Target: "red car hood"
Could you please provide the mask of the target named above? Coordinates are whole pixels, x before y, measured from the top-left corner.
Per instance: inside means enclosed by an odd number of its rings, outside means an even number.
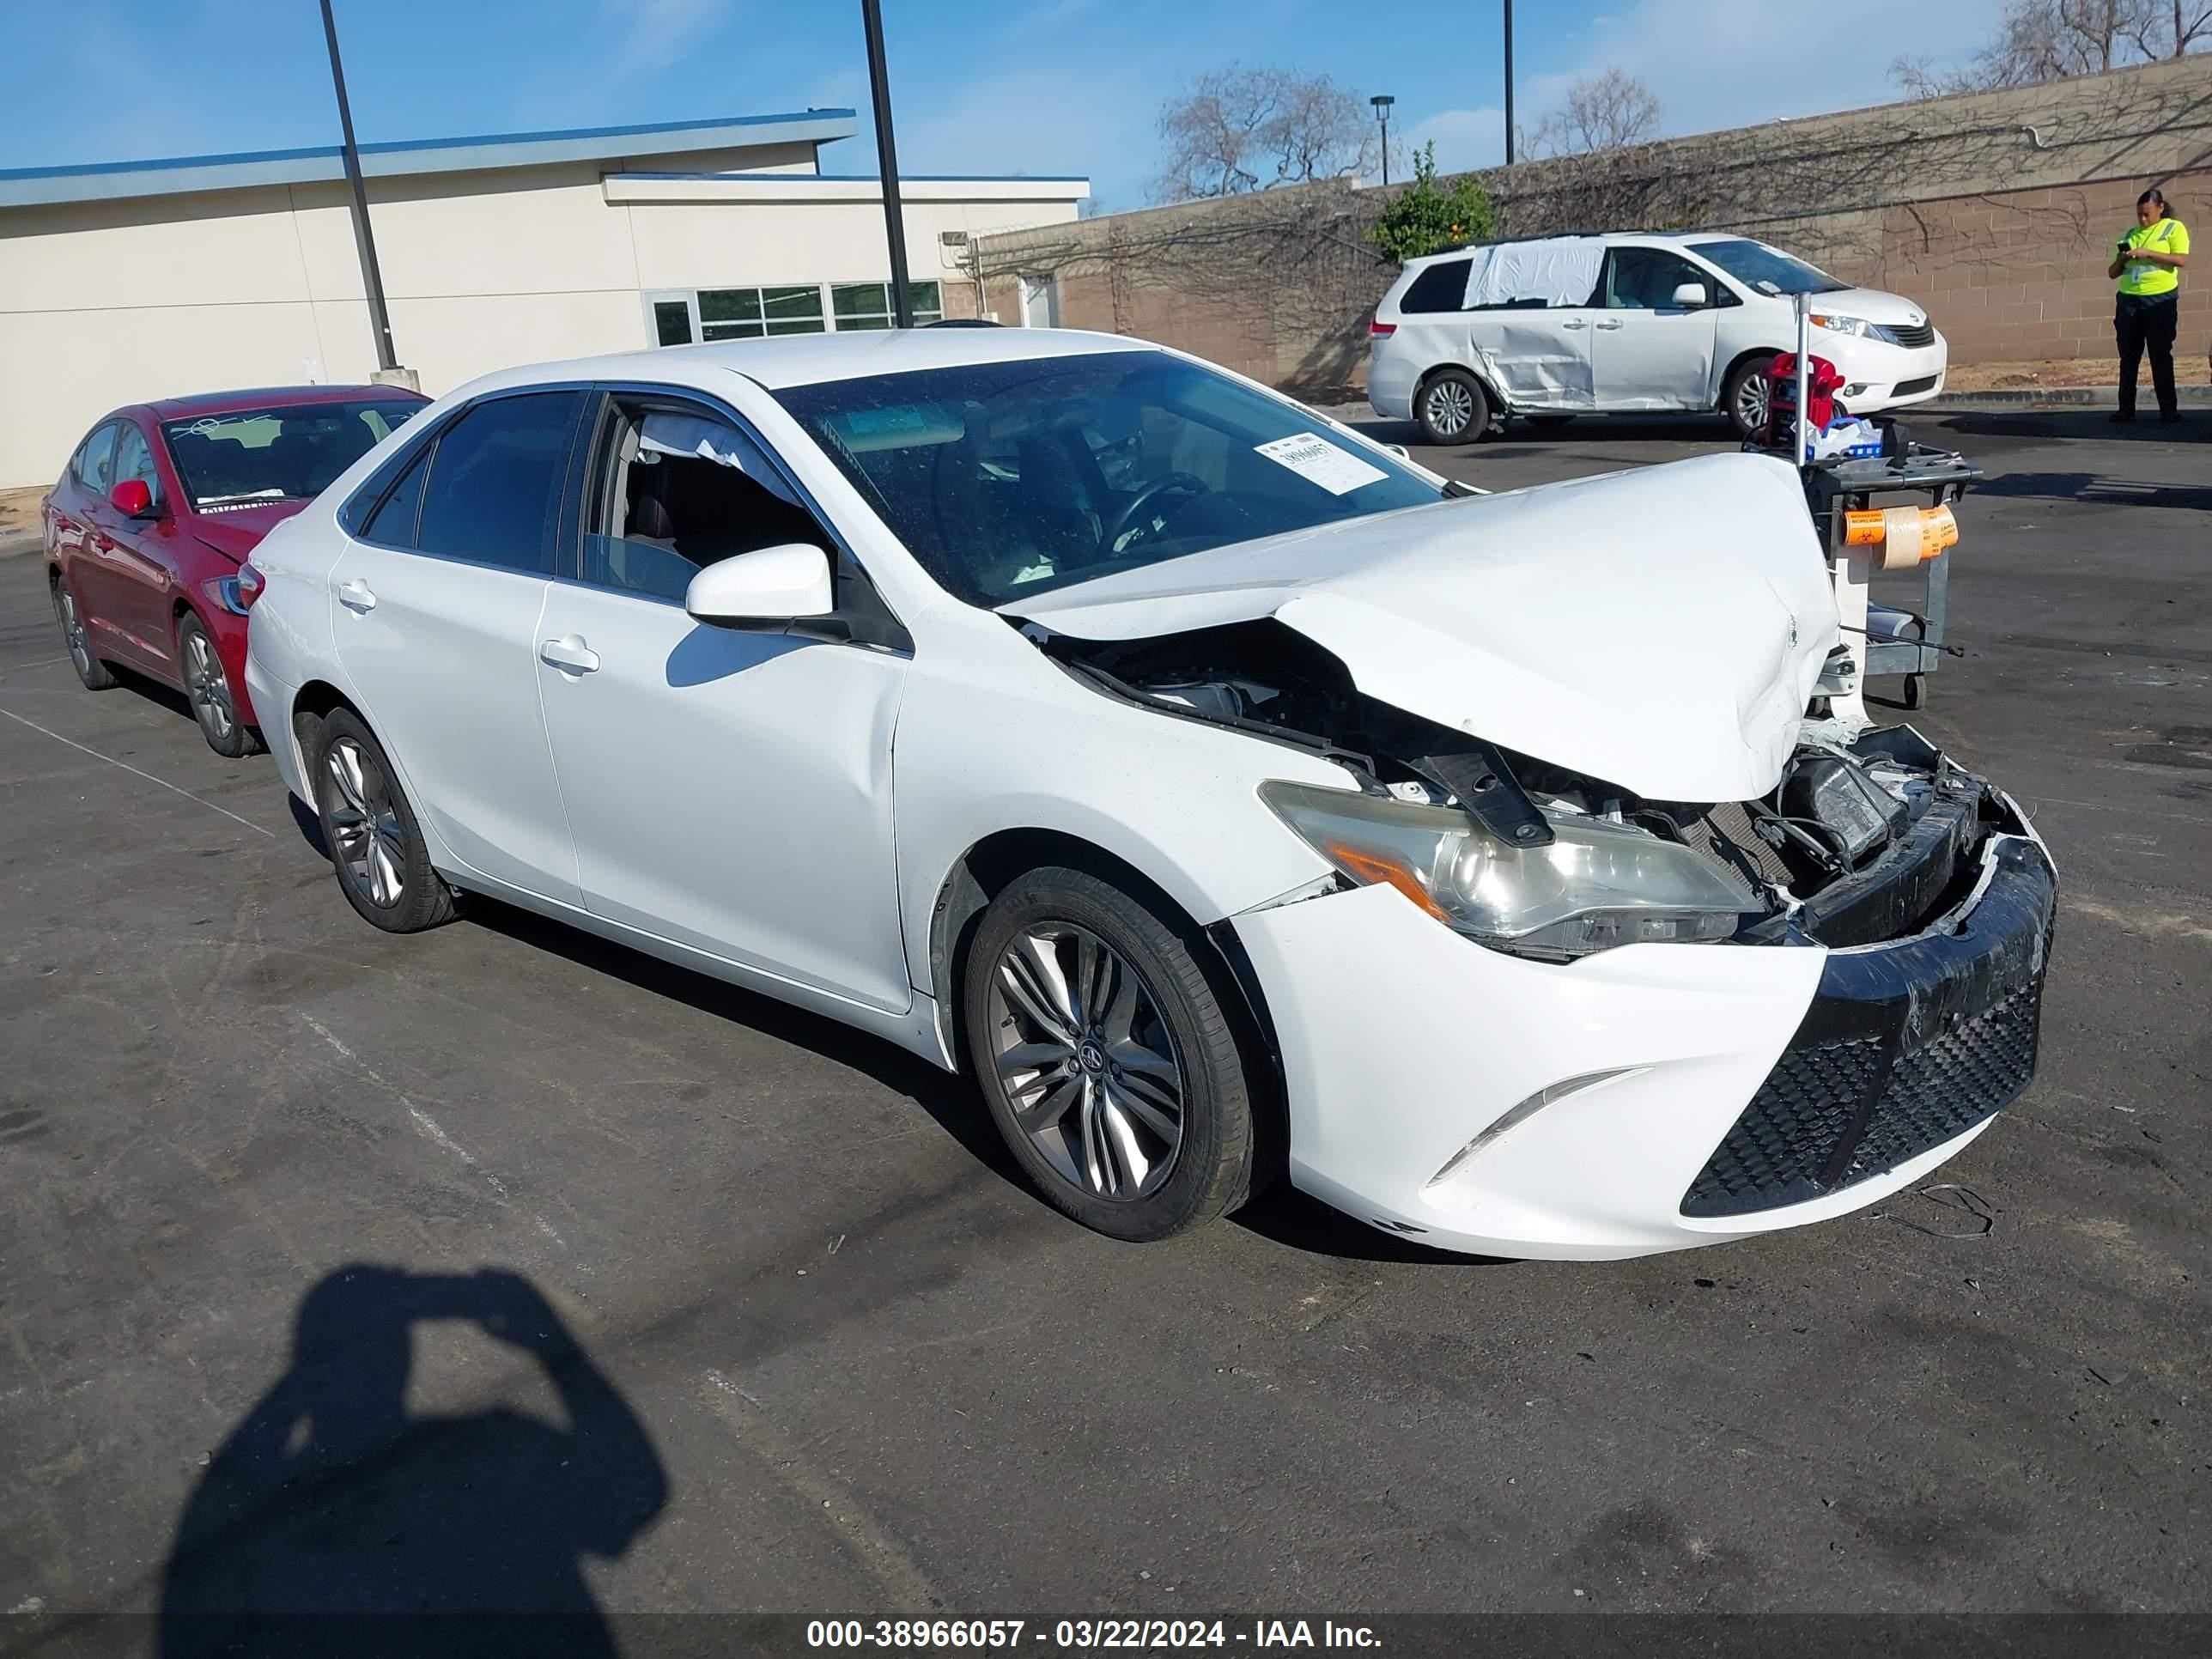
[[[303,510],[308,501],[290,499],[223,507],[193,514],[189,526],[193,534],[205,544],[234,562],[242,563],[264,537],[279,523]]]

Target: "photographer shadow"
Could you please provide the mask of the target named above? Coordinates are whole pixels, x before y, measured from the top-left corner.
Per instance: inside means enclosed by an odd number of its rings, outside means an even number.
[[[613,1656],[618,1648],[582,1572],[583,1557],[619,1558],[663,1509],[669,1480],[644,1427],[532,1284],[508,1272],[433,1277],[368,1265],[333,1272],[307,1291],[297,1312],[291,1366],[213,1455],[183,1513],[163,1575],[159,1650],[163,1659],[210,1656],[540,1654]],[[416,1322],[464,1321],[541,1366],[568,1420],[565,1427],[502,1405],[461,1415],[410,1415],[406,1401]]]

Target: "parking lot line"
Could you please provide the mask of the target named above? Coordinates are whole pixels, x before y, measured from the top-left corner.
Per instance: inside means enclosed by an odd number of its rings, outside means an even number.
[[[275,832],[238,815],[186,789],[62,735],[9,710],[0,708],[0,714],[33,731],[180,795],[268,838],[276,839]]]

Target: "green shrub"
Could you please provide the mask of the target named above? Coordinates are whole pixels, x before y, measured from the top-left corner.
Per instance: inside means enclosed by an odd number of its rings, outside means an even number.
[[[1485,240],[1495,235],[1497,216],[1490,197],[1471,176],[1458,176],[1447,192],[1437,189],[1432,141],[1415,156],[1413,184],[1388,205],[1369,234],[1369,240],[1381,252],[1401,264],[1457,244]]]

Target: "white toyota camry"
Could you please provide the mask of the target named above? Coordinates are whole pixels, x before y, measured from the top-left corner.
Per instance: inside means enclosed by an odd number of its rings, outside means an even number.
[[[1054,1205],[1109,1235],[1151,1240],[1234,1208],[1277,1174],[1375,1226],[1468,1252],[1601,1259],[1705,1243],[1835,1216],[1925,1175],[2028,1084],[2056,890],[2043,847],[2006,797],[1901,727],[1842,742],[1805,724],[1838,617],[1796,477],[1782,463],[1735,454],[1510,495],[1475,497],[1312,411],[1191,358],[1109,336],[966,328],[771,340],[542,366],[489,376],[437,401],[261,544],[247,570],[250,690],[288,786],[317,811],[345,897],[376,927],[412,932],[485,894],[820,1012],[975,1076],[1015,1157]]]

